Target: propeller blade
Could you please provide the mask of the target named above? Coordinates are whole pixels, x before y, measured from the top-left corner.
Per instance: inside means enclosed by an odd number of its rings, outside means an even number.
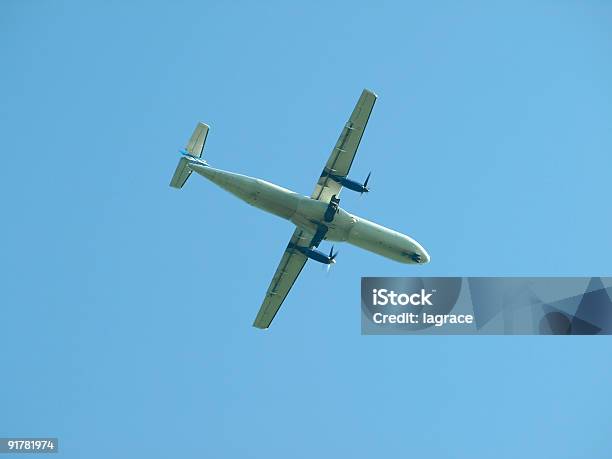
[[[367,189],[367,186],[372,172],[370,171],[363,185],[363,187]]]

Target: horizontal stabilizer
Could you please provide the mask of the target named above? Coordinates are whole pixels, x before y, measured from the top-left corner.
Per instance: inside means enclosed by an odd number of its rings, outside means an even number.
[[[181,189],[193,171],[190,166],[190,161],[206,165],[206,162],[201,159],[207,136],[209,131],[209,126],[204,123],[199,122],[196,126],[184,151],[181,151],[185,156],[180,159],[169,186]]]
[[[184,157],[180,159],[170,183],[170,186],[178,189],[182,188],[186,181],[188,179],[192,172],[191,168],[189,166],[189,161]]]
[[[209,126],[204,123],[199,122],[196,127],[186,147],[186,152],[192,156],[200,158],[201,157],[209,130]]]

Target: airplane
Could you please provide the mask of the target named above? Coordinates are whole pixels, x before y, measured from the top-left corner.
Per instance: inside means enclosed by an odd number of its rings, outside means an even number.
[[[335,264],[337,255],[333,246],[328,254],[317,249],[323,240],[345,242],[402,263],[421,264],[430,262],[430,256],[420,244],[410,237],[352,214],[341,208],[339,195],[343,187],[363,194],[370,191],[368,187],[369,173],[363,184],[348,178],[349,172],[377,97],[371,90],[364,89],[329,158],[310,197],[300,194],[263,180],[215,168],[201,158],[210,126],[198,123],[179,161],[169,186],[181,189],[193,171],[249,204],[294,223],[296,228],[287,246],[267,291],[253,326],[264,330],[269,327],[307,261],[311,259],[326,265]]]

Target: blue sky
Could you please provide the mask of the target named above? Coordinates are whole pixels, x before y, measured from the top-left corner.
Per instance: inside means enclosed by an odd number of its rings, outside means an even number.
[[[612,137],[612,5],[607,2],[300,2],[97,2],[8,0],[0,4],[0,140],[5,161],[0,173],[3,212],[0,302],[2,306],[0,435],[60,437],[62,457],[332,457],[609,458],[612,447],[610,340],[604,337],[506,337],[360,336],[360,276],[483,275],[610,275],[612,215],[609,208]],[[308,264],[270,330],[264,333],[250,326],[292,230],[291,224],[252,208],[196,176],[180,192],[167,187],[179,153],[199,119],[212,125],[204,156],[212,165],[263,178],[308,195],[363,86],[380,95],[351,174],[361,180],[372,169],[373,192],[362,198],[344,192],[342,206],[350,211],[414,236],[433,257],[429,266],[403,266],[344,244],[329,276],[315,263]]]

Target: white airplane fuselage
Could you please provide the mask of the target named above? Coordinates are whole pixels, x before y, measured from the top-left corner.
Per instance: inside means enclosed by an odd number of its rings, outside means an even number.
[[[324,220],[324,215],[328,207],[328,203],[316,200],[263,180],[211,167],[202,162],[190,161],[189,168],[249,204],[290,221],[300,228],[314,234],[321,225],[328,226],[325,240],[346,242],[382,256],[404,263],[428,263],[430,258],[422,246],[410,237],[349,213],[340,208],[331,222]]]

